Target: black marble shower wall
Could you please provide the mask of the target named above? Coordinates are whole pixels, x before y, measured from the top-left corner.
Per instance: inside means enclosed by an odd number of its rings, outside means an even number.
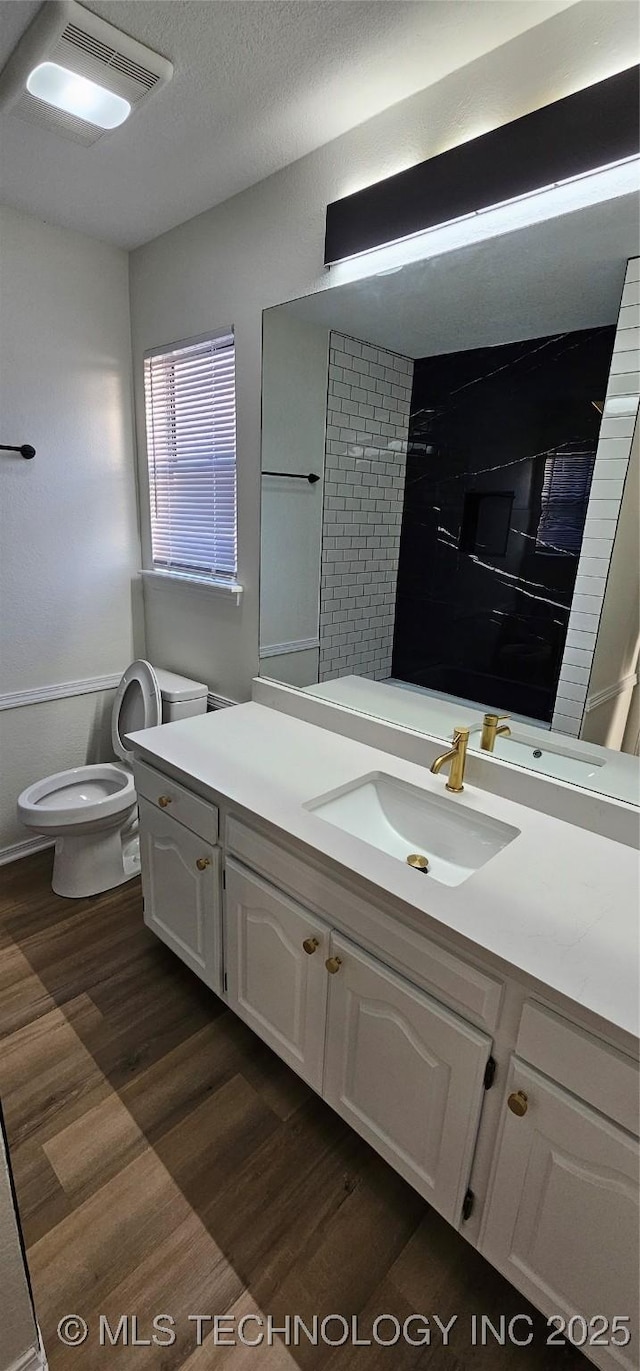
[[[615,332],[612,326],[418,360],[415,364],[395,618],[393,675],[397,678],[502,710],[551,721],[563,652]]]

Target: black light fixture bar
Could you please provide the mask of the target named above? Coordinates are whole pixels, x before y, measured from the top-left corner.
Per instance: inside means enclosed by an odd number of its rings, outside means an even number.
[[[639,67],[634,66],[606,79],[331,204],[327,206],[324,262],[328,265],[550,185],[630,157],[640,150],[639,121],[640,99]]]

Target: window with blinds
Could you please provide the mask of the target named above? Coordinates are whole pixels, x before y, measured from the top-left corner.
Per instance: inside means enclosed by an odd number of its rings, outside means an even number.
[[[595,458],[595,451],[583,448],[580,452],[557,454],[546,458],[541,499],[541,507],[536,539],[536,552],[552,555],[576,555],[580,552]]]
[[[218,580],[234,578],[237,570],[235,351],[232,333],[152,353],[145,358],[145,390],[153,569]]]

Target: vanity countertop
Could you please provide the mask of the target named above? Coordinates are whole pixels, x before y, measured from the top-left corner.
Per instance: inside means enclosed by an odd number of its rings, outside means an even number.
[[[443,776],[435,777],[427,769],[255,703],[251,703],[128,735],[137,755],[196,785],[199,791],[237,806],[425,915],[425,930],[443,936],[448,930],[478,952],[486,953],[635,1039],[639,1028],[639,982],[638,855],[633,849],[466,784],[462,795],[447,794]],[[427,880],[394,858],[326,822],[303,807],[309,801],[374,772],[384,773],[447,799],[452,805],[491,816],[520,830],[519,836],[465,881],[454,887]]]

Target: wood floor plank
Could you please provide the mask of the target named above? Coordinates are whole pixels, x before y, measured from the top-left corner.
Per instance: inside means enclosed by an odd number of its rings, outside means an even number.
[[[273,1110],[283,1120],[291,1119],[302,1105],[311,1099],[313,1094],[309,1086],[264,1044],[259,1042],[257,1051],[255,1035],[247,1028],[246,1032],[253,1041],[245,1055],[243,1071],[247,1079],[268,1103]]]
[[[415,1230],[424,1210],[424,1201],[364,1144],[358,1170],[358,1181],[345,1194],[343,1202],[328,1212],[296,1256],[296,1260],[270,1299],[270,1308],[280,1319],[293,1310],[309,1322],[316,1315],[323,1318],[336,1314],[348,1318],[365,1308],[372,1291],[379,1285]],[[322,1366],[331,1352],[326,1346],[317,1349],[304,1340],[297,1358],[302,1367]],[[366,1254],[366,1259],[345,1260],[345,1253]]]
[[[259,1338],[265,1322],[265,1314],[249,1291],[244,1291],[236,1301],[225,1311],[229,1320],[220,1331],[220,1343],[214,1347],[210,1334],[199,1347],[195,1346],[193,1351],[183,1364],[182,1371],[228,1371],[297,1371],[299,1364],[297,1349],[288,1349],[280,1337],[275,1336],[269,1344],[266,1339],[260,1346],[246,1345],[240,1341],[237,1330],[240,1326],[248,1343]],[[244,1318],[252,1321],[244,1327],[240,1321]],[[220,1344],[224,1341],[228,1342],[226,1346]]]
[[[184,1038],[145,1069],[141,1069],[120,1087],[120,1095],[148,1139],[156,1142],[174,1127],[209,1095],[235,1075],[241,1074],[272,1113],[282,1120],[290,1118],[305,1100],[310,1099],[310,1091],[275,1055],[262,1045],[242,1021],[226,1009],[188,1037],[188,1023],[183,1026]],[[105,1055],[98,1050],[96,1056],[105,1064]]]
[[[548,1371],[587,1371],[588,1363],[575,1349],[550,1357],[539,1336],[543,1321],[535,1316],[536,1338],[531,1348],[471,1346],[469,1321],[472,1311],[499,1318],[531,1307],[339,1118],[143,926],[139,881],[89,900],[65,901],[50,892],[50,852],[8,867],[0,899],[0,1084],[38,1314],[52,1371],[97,1371],[122,1365],[128,1371]],[[358,1315],[361,1328],[385,1311],[401,1318],[413,1313],[459,1314],[451,1345],[380,1347],[285,1346],[280,1339],[271,1347],[197,1345],[189,1313],[269,1316]],[[177,1320],[173,1346],[100,1347],[95,1333],[101,1312],[116,1326],[120,1314],[137,1314],[142,1336],[154,1315],[167,1311]],[[86,1317],[91,1332],[83,1348],[65,1348],[55,1335],[58,1320],[70,1312]]]
[[[17,915],[21,916],[36,904],[40,904],[41,908],[51,910],[54,899],[50,884],[53,861],[53,849],[51,848],[24,860],[5,865],[2,869],[2,879],[0,883],[0,929],[4,929],[6,923]]]
[[[143,1153],[76,1208],[57,1226],[30,1249],[29,1258],[39,1319],[49,1330],[64,1313],[96,1308],[99,1301],[105,1301],[112,1290],[127,1280],[132,1280],[139,1265],[190,1217],[191,1207],[151,1148],[146,1148]]]
[[[18,1030],[56,1007],[56,1002],[30,964],[22,949],[8,940],[0,955],[0,1042]]]
[[[451,1347],[469,1371],[484,1370],[491,1353],[502,1371],[532,1371],[536,1368],[556,1367],[558,1371],[585,1371],[585,1358],[575,1349],[546,1348],[546,1321],[514,1287],[488,1264],[482,1255],[462,1242],[459,1236],[439,1215],[429,1209],[413,1236],[389,1271],[389,1279],[410,1304],[419,1309],[427,1291],[433,1309],[440,1313],[445,1322],[454,1314],[460,1315],[451,1335]],[[503,1316],[508,1320],[521,1313],[532,1320],[533,1342],[528,1346],[519,1347],[514,1342],[499,1348],[491,1339],[486,1347],[472,1343],[470,1317],[472,1313],[485,1314],[497,1328]],[[469,1287],[473,1289],[473,1303],[469,1302]],[[519,1337],[527,1329],[517,1329]]]
[[[322,1102],[314,1098],[290,1121],[281,1125],[226,1184],[221,1176],[217,1189],[201,1202],[202,1217],[258,1302],[266,1308],[304,1250],[330,1214],[340,1208],[357,1182],[358,1161],[363,1144]]]
[[[156,1142],[155,1151],[169,1172],[200,1213],[206,1213],[209,1203],[215,1203],[220,1191],[222,1181],[228,1183],[235,1174],[253,1164],[255,1155],[265,1140],[271,1138],[278,1129],[278,1119],[241,1075],[235,1075],[205,1099],[183,1120]]]
[[[74,1026],[70,1023],[62,1010],[55,1008],[11,1035],[5,1040],[0,1057],[0,1088],[10,1141],[14,1146],[33,1137],[43,1142],[110,1094],[110,1087],[91,1055],[84,1047]],[[74,1004],[77,1026],[85,1015],[91,1021],[94,1009],[88,997],[78,997]]]
[[[20,1203],[20,1212],[25,1241],[28,1248],[35,1243],[71,1212],[72,1206],[39,1142],[30,1140],[21,1146],[12,1147],[11,1156],[14,1179]]]
[[[147,1148],[146,1140],[127,1109],[118,1096],[111,1092],[102,1100],[45,1142],[43,1149],[65,1193],[76,1205],[96,1191],[143,1152]]]
[[[240,1068],[241,1056],[236,1049],[231,1014],[218,1017],[193,1033],[185,1035],[181,1041],[148,1066],[140,1070],[120,1087],[120,1096],[149,1141],[155,1142],[172,1129],[209,1095],[236,1074]]]
[[[82,1308],[82,1314],[89,1326],[90,1335],[82,1352],[82,1371],[103,1371],[110,1356],[134,1371],[150,1371],[161,1366],[163,1371],[178,1371],[195,1348],[197,1327],[188,1315],[206,1310],[226,1311],[242,1291],[237,1275],[193,1211],[189,1210],[181,1221],[161,1236],[133,1270],[127,1271],[120,1283],[106,1293],[103,1288],[95,1300],[87,1299]],[[115,1334],[122,1314],[129,1315],[129,1341],[127,1352],[121,1344],[115,1351],[98,1343],[99,1316],[104,1317]],[[61,1350],[50,1362],[50,1371],[79,1371],[77,1349]],[[159,1325],[173,1333],[175,1340],[171,1345],[153,1345],[154,1317],[163,1313],[169,1315],[174,1323]],[[137,1323],[133,1333],[141,1344],[146,1340],[152,1345],[131,1346],[132,1325],[130,1316],[135,1312]]]
[[[355,1337],[319,1361],[314,1349],[303,1349],[299,1361],[300,1371],[309,1371],[320,1364],[324,1371],[463,1371],[464,1363],[446,1342],[431,1315],[432,1311],[413,1307],[402,1295],[388,1275],[375,1289],[358,1314]],[[498,1362],[493,1368],[488,1360],[485,1371],[498,1371]],[[397,1320],[401,1335],[396,1341],[397,1329],[392,1319]],[[425,1314],[428,1320],[415,1318],[416,1314]],[[369,1344],[358,1347],[357,1339]],[[427,1335],[430,1342],[420,1342]],[[334,1331],[333,1336],[339,1336],[339,1329]]]

